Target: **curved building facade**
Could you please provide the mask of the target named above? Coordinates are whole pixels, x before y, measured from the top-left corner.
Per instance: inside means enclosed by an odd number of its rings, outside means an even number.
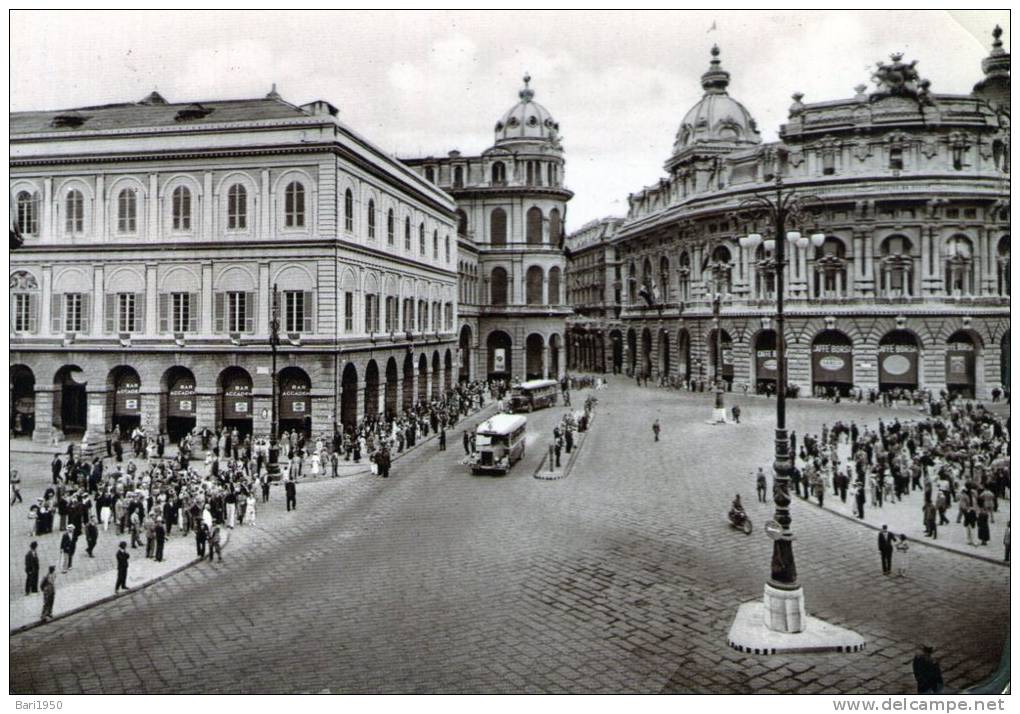
[[[740,238],[775,230],[747,208],[748,198],[775,195],[778,178],[806,209],[792,227],[813,239],[788,245],[785,269],[787,380],[804,395],[863,390],[944,390],[982,398],[1009,384],[1010,229],[1009,224],[1009,58],[996,31],[991,55],[982,63],[983,76],[970,95],[941,94],[897,53],[875,70],[873,90],[861,84],[849,99],[810,103],[798,92],[775,143],[762,143],[751,113],[728,93],[729,77],[713,47],[710,69],[702,77],[703,97],[681,122],[663,180],[629,196],[629,213],[611,231],[590,226],[569,237],[568,282],[573,288],[584,272],[585,315],[572,317],[568,336],[569,362],[573,368],[632,372],[697,381],[711,381],[721,352],[720,374],[728,385],[760,391],[775,384],[775,260],[762,244],[752,248]],[[608,268],[599,276],[584,268],[595,253]],[[720,330],[714,329],[713,298],[720,297]]]

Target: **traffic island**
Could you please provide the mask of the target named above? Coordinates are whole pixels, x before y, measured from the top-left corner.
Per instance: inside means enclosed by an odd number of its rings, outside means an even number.
[[[731,647],[746,654],[768,655],[794,653],[820,653],[825,652],[854,653],[864,651],[865,639],[856,632],[829,623],[806,614],[802,590],[792,591],[781,591],[766,584],[763,600],[744,603],[740,606],[729,631],[728,642]]]

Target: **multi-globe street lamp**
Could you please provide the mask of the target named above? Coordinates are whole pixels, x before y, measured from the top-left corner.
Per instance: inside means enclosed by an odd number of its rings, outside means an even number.
[[[279,394],[277,364],[277,351],[279,344],[280,316],[278,286],[274,283],[272,290],[272,294],[269,341],[272,359],[271,370],[272,393],[271,398],[271,430],[267,469],[268,473],[274,477],[278,472],[279,450],[278,438],[279,440],[278,398]]]
[[[784,326],[784,275],[786,242],[803,250],[811,246],[820,247],[826,238],[823,233],[815,232],[809,238],[794,227],[805,222],[805,213],[817,211],[821,207],[820,198],[800,196],[794,191],[784,188],[781,178],[776,178],[773,195],[757,195],[741,202],[740,212],[751,217],[752,222],[763,221],[772,231],[772,235],[764,239],[760,233],[752,232],[738,241],[743,249],[753,251],[763,244],[767,254],[773,255],[772,267],[775,272],[776,315],[775,330],[777,385],[774,478],[774,495],[775,511],[774,522],[766,529],[773,541],[771,575],[765,587],[766,620],[770,630],[790,633],[801,632],[806,620],[803,592],[798,580],[793,548],[793,534],[791,528],[789,481],[794,466],[786,425],[786,393],[787,389]]]

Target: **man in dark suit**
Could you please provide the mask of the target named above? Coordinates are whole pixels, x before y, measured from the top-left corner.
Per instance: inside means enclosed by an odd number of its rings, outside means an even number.
[[[25,570],[26,574],[25,595],[38,592],[39,574],[39,561],[37,551],[37,541],[31,541],[29,550],[25,556]]]
[[[296,510],[296,485],[289,473],[285,480],[286,511]]]
[[[61,539],[60,550],[62,557],[62,572],[66,573],[72,567],[73,561],[73,557],[76,547],[76,539],[74,535],[75,529],[73,525],[68,525]]]
[[[463,444],[465,455],[470,455],[470,437],[466,428],[463,432]]]
[[[888,530],[887,525],[883,525],[882,530],[878,536],[878,548],[880,552],[882,564],[883,574],[888,575],[891,571],[893,548],[893,536]]]
[[[115,588],[115,594],[119,593],[120,589],[129,589],[126,583],[127,577],[129,560],[130,556],[127,550],[127,541],[121,541],[119,545],[119,549],[116,554],[117,566],[117,578]]]
[[[58,484],[63,465],[59,454],[56,453],[51,463],[52,483],[54,484]]]
[[[446,451],[446,432],[445,427],[440,427],[438,441],[439,439],[439,451]]]
[[[94,549],[96,547],[98,539],[98,528],[94,518],[89,517],[85,526],[85,533],[87,548],[86,550],[88,557],[92,558]]]
[[[158,562],[162,562],[166,535],[166,530],[162,518],[156,520],[155,531],[155,560]]]

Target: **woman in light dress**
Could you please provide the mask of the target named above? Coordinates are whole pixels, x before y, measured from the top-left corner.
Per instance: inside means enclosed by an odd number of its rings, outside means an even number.
[[[311,461],[311,465],[312,477],[315,478],[320,477],[322,473],[321,444],[319,441],[319,446],[313,454]]]
[[[897,552],[898,574],[899,577],[906,577],[909,567],[909,545],[905,534],[900,534],[899,538],[895,545],[895,548]]]

